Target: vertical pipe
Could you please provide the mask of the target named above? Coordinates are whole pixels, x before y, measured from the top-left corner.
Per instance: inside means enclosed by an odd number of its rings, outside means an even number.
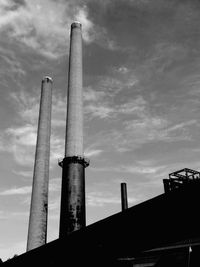
[[[128,207],[127,191],[127,188],[126,183],[121,183],[121,203],[122,211],[126,210]]]
[[[164,192],[167,193],[171,192],[170,191],[170,179],[163,179]]]
[[[47,227],[48,198],[49,171],[50,144],[51,124],[51,117],[52,95],[52,79],[49,77],[44,77],[42,81],[40,105],[38,125],[37,136],[37,141],[35,155],[35,160],[33,176],[32,192],[31,201],[29,223],[27,245],[27,251],[35,248],[45,244],[46,243]]]
[[[85,210],[85,168],[88,164],[83,156],[83,108],[82,75],[82,41],[81,24],[78,22],[73,22],[71,26],[70,46],[69,63],[68,86],[67,111],[66,131],[65,148],[65,156],[61,164],[62,168],[62,180],[61,199],[60,222],[60,237],[64,236],[76,230],[78,230],[86,225]]]

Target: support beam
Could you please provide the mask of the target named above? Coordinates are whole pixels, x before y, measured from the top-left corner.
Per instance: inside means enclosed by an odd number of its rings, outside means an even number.
[[[48,200],[49,169],[50,145],[51,123],[52,96],[52,79],[49,77],[44,77],[42,81],[40,107],[38,124],[37,139],[33,177],[32,192],[30,212],[28,234],[27,247],[27,251],[35,248],[45,244],[46,243],[47,227]]]

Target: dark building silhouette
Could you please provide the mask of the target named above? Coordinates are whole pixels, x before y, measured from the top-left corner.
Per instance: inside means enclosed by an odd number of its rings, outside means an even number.
[[[200,221],[199,213],[200,191],[200,184],[191,183],[186,187],[181,187],[177,190],[162,194],[144,202],[129,208],[123,211],[72,233],[67,236],[58,239],[38,248],[32,250],[4,263],[5,266],[25,266],[39,264],[43,266],[106,266],[163,266],[183,267],[186,266],[200,266],[200,261],[199,257],[200,249],[200,233],[199,229]]]

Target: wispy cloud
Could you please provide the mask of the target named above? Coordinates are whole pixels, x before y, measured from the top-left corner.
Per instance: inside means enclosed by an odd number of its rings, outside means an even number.
[[[0,248],[1,259],[4,261],[8,260],[9,258],[13,258],[14,255],[19,255],[25,252],[26,248],[26,241],[24,240],[25,241],[13,242],[12,244],[6,245],[1,245]]]
[[[0,212],[0,218],[6,220],[15,218],[15,219],[19,220],[23,220],[27,218],[28,218],[29,214],[28,212],[24,211],[2,211],[4,212]]]
[[[187,127],[194,125],[198,125],[198,122],[195,120],[190,120],[188,121],[182,122],[172,126],[167,129],[167,132],[170,133],[177,132],[179,130],[183,130],[185,129],[186,131]]]
[[[55,129],[65,128],[66,124],[66,118],[67,102],[66,97],[62,97],[58,95],[53,95],[52,102],[52,120],[51,125],[52,123],[52,128]]]
[[[90,101],[88,102],[95,101],[93,102],[100,101],[106,96],[106,92],[102,91],[97,91],[93,89],[90,87],[85,87],[84,90],[83,97],[84,101]]]
[[[5,190],[1,192],[0,193],[1,196],[6,196],[15,195],[19,195],[30,194],[31,190],[31,187],[29,186],[26,186],[18,188],[13,188]]]
[[[5,151],[12,153],[16,162],[21,165],[33,166],[35,152],[35,148],[37,135],[37,127],[39,112],[39,97],[34,96],[22,90],[17,93],[10,93],[10,101],[12,102],[21,125],[17,125],[6,129],[0,136],[0,147],[1,151]],[[66,122],[66,99],[59,96],[53,96],[52,107],[52,118],[51,151],[50,157],[51,167],[55,162],[57,165],[57,161],[64,153],[64,137],[60,133],[60,128],[64,130]]]
[[[15,187],[7,189],[4,190],[0,192],[0,195],[3,196],[21,195],[25,195],[30,194],[32,190],[32,186],[25,186],[21,187]],[[49,183],[49,191],[51,192],[55,192],[60,191],[60,179],[54,178],[56,179],[51,179]]]
[[[138,81],[134,73],[129,69],[124,67],[120,67],[119,70],[114,68],[109,70],[109,75],[103,76],[98,77],[94,87],[89,86],[84,89],[84,98],[85,102],[84,109],[85,114],[91,118],[99,118],[101,119],[112,118],[121,113],[131,113],[140,106],[140,110],[146,103],[146,102],[141,95],[137,95],[133,98],[130,99],[125,96],[125,90],[129,90],[136,86]],[[118,100],[121,99],[121,101]]]
[[[28,122],[35,125],[38,119],[39,109],[39,97],[34,96],[24,90],[21,90],[17,92],[11,92],[9,96],[10,100],[16,109],[16,110],[20,117],[24,122]],[[39,93],[39,90],[36,91]]]
[[[10,93],[10,100],[11,100],[19,115],[24,122],[28,122],[34,125],[38,124],[37,123],[39,114],[40,92],[39,88],[38,88],[35,95],[34,95],[29,92],[29,93],[24,90],[20,90],[18,93],[14,92]],[[53,94],[52,99],[52,123],[51,123],[53,128],[61,127],[65,126],[66,120],[66,114],[67,104],[66,97],[62,97],[61,95],[57,95]]]
[[[10,128],[6,129],[5,133],[4,134],[4,148],[7,147],[7,151],[13,154],[15,160],[18,164],[23,165],[33,165],[33,160],[35,151],[36,137],[36,128],[30,124],[26,124],[26,125],[20,127]]]
[[[161,117],[151,117],[147,116],[141,119],[130,121],[124,121],[124,131],[115,131],[111,134],[110,138],[112,141],[114,146],[117,150],[122,152],[134,149],[139,147],[147,143],[158,142],[174,142],[182,140],[191,140],[191,135],[190,126],[196,124],[195,120],[185,122],[176,124],[170,126],[171,122]]]
[[[81,22],[83,26],[83,39],[87,42],[89,43],[93,41],[96,37],[94,34],[93,28],[94,26],[91,20],[89,20],[88,15],[88,11],[86,6],[82,6],[84,7],[79,8],[77,14],[75,14],[75,19]]]
[[[102,119],[109,118],[115,118],[120,115],[130,115],[134,116],[137,115],[142,116],[143,114],[143,110],[144,112],[146,101],[140,96],[135,99],[126,103],[118,105],[116,105],[111,102],[110,104],[103,101],[99,101],[96,103],[92,103],[85,106],[84,111],[86,115],[90,115],[91,118],[98,118]]]
[[[5,149],[5,145],[4,140],[2,134],[0,134],[0,151],[4,151]]]
[[[0,145],[2,145],[0,147],[1,151],[6,151],[12,153],[16,162],[17,163],[23,166],[33,166],[34,160],[36,143],[37,135],[37,130],[35,126],[28,124],[25,125],[13,128],[8,128],[3,135],[2,141]],[[50,160],[51,166],[58,163],[57,162],[58,158],[60,158],[64,153],[64,148],[63,146],[64,142],[63,138],[60,137],[52,133],[51,137],[50,148],[51,146],[50,155]]]
[[[12,128],[8,128],[6,131],[6,133],[8,136],[12,136],[14,138],[14,142],[16,145],[18,144],[26,146],[35,146],[36,142],[36,129],[33,125],[27,124],[21,127]]]
[[[87,149],[85,149],[84,155],[87,157],[92,157],[100,155],[103,151],[99,149],[95,149],[89,148]]]
[[[98,105],[92,104],[87,105],[84,109],[84,111],[86,115],[90,115],[92,119],[93,118],[96,117],[101,119],[110,118],[113,113],[114,109],[111,107],[101,104],[97,106]]]
[[[11,50],[4,47],[0,47],[0,61],[1,63],[0,68],[1,82],[5,82],[3,83],[6,84],[6,78],[12,79],[13,80],[17,83],[19,83],[18,79],[26,75],[26,72],[23,66],[15,54],[15,52]]]
[[[121,74],[125,74],[129,72],[129,69],[128,68],[124,66],[121,66],[117,68],[116,71]]]
[[[153,167],[149,166],[150,167],[146,166],[129,166],[123,165],[121,166],[116,170],[120,172],[130,173],[147,174],[154,174],[163,169],[165,167],[161,166],[151,166]]]
[[[33,173],[33,171],[15,171],[14,169],[13,173],[21,177],[32,177]]]
[[[116,108],[116,112],[119,114],[132,115],[132,116],[137,115],[141,117],[145,116],[144,115],[145,110],[147,105],[147,103],[141,95],[139,95],[134,99],[130,100],[123,104],[117,106]]]
[[[165,166],[146,166],[142,164],[136,163],[138,162],[134,162],[130,165],[124,165],[101,167],[94,168],[90,167],[91,170],[94,171],[111,172],[127,173],[132,174],[143,174],[141,175],[150,174],[155,174],[159,172],[164,169],[165,169]]]
[[[86,105],[85,110],[86,114],[91,118],[97,118],[109,121],[112,127],[107,126],[107,131],[98,134],[95,138],[95,147],[99,149],[108,149],[107,143],[109,145],[109,149],[114,149],[120,152],[131,151],[148,143],[163,142],[175,142],[183,140],[188,141],[192,140],[191,126],[199,127],[196,119],[185,120],[180,118],[178,121],[176,117],[171,117],[166,114],[158,115],[156,113],[149,102],[140,94],[130,98],[125,102],[119,104],[112,100],[109,102],[103,94],[100,98],[97,97],[93,97],[89,105]],[[114,124],[115,120],[118,124]]]
[[[76,1],[70,1],[58,0],[60,1],[47,0],[41,1],[37,0],[33,2],[26,0],[21,4],[17,4],[13,1],[0,1],[0,31],[6,31],[10,38],[16,39],[22,43],[49,58],[54,59],[66,53],[66,45],[69,38],[69,27],[73,20],[79,20],[83,25],[83,38],[89,43],[92,39],[90,32],[93,26],[92,22],[89,20],[86,6],[81,5]]]
[[[58,136],[54,135],[52,135],[51,138],[51,145],[50,158],[50,162],[52,166],[55,164],[57,164],[59,158],[60,160],[61,156],[62,158],[64,154],[64,139]]]
[[[98,192],[89,192],[86,198],[86,202],[88,206],[95,207],[100,207],[111,204],[120,204],[121,202],[121,201],[120,197],[114,196],[113,194]],[[137,199],[133,198],[128,198],[128,202],[131,204],[133,204],[137,202]]]
[[[84,94],[84,98],[86,103],[84,107],[84,111],[86,115],[90,118],[98,118],[103,119],[110,118],[114,118],[121,114],[128,115],[134,115],[138,114],[142,117],[147,105],[147,103],[141,95],[137,95],[135,98],[129,99],[124,103],[119,104],[115,102],[115,98],[118,93],[124,88],[121,83],[121,82],[114,79],[108,79],[109,82],[103,85],[99,84],[98,88],[101,88],[101,90],[95,90],[91,88],[86,88]],[[118,83],[117,88],[115,88],[115,82]],[[124,84],[125,87],[128,84]]]

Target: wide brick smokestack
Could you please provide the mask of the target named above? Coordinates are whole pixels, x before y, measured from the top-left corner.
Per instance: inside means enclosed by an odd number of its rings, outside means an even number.
[[[73,22],[71,28],[69,62],[68,87],[67,110],[66,132],[65,147],[65,157],[60,165],[63,167],[62,178],[61,206],[60,219],[60,237],[79,229],[85,226],[86,222],[85,213],[85,168],[88,164],[83,157],[83,103],[82,80],[82,28],[80,22]]]
[[[38,125],[37,140],[35,156],[35,160],[33,178],[32,192],[30,212],[29,225],[28,231],[27,250],[28,251],[35,248],[45,244],[46,243],[47,227],[48,198],[49,171],[50,144],[51,124],[51,118],[52,96],[52,79],[49,77],[44,77],[42,81],[40,107]]]

